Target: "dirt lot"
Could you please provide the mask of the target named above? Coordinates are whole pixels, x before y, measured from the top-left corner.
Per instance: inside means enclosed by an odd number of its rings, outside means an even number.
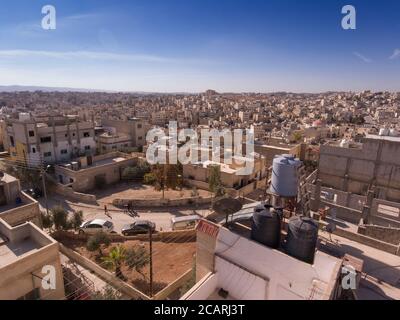
[[[153,293],[156,293],[164,288],[169,284],[176,280],[186,272],[193,267],[194,257],[196,250],[196,242],[191,242],[175,243],[153,242]],[[144,293],[149,295],[149,264],[142,270],[142,274],[132,270],[128,269],[126,265],[122,265],[122,272],[126,282],[127,282]],[[98,252],[90,252],[85,248],[86,241],[70,240],[62,240],[63,244],[95,262],[113,273],[113,270],[106,267],[102,259],[98,256]],[[122,244],[126,248],[143,245],[149,253],[149,246],[148,242],[134,241],[127,241],[123,243],[114,242],[108,248],[102,247],[103,256],[107,256],[111,249],[116,246]]]
[[[162,192],[155,191],[153,186],[149,186],[140,184],[130,183],[123,182],[118,184],[113,185],[104,190],[97,190],[92,193],[97,197],[97,198],[100,203],[112,203],[114,199],[162,199]],[[182,191],[178,190],[165,190],[165,199],[176,199],[188,197],[192,197],[192,189],[183,189]],[[213,195],[210,192],[203,190],[198,189],[197,191],[201,197],[209,197]]]

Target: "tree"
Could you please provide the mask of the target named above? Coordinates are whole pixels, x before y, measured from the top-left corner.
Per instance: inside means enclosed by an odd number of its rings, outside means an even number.
[[[111,243],[111,241],[109,237],[106,233],[102,232],[98,232],[89,238],[87,242],[86,247],[88,251],[93,252],[98,250],[98,256],[102,256],[103,254],[101,248],[102,245],[105,245],[107,248]]]
[[[152,173],[145,174],[144,178],[143,183],[147,185],[154,185],[156,181],[156,177],[155,177],[154,173],[150,172]]]
[[[114,268],[116,277],[120,278],[124,278],[121,270],[122,263],[125,261],[126,257],[126,252],[125,248],[121,245],[112,248],[108,256],[104,257],[103,260],[105,264]]]
[[[126,262],[127,266],[131,269],[133,269],[143,276],[145,279],[145,276],[142,269],[148,265],[150,261],[150,256],[149,254],[143,246],[138,246],[135,248],[136,247],[129,248],[126,252]]]
[[[83,212],[81,211],[74,211],[70,223],[71,226],[75,231],[79,229],[83,222]]]
[[[209,181],[208,179],[209,185],[209,190],[213,193],[215,197],[223,195],[224,191],[224,190],[221,179],[221,170],[219,165],[210,165],[209,168],[210,172]]]
[[[61,206],[56,206],[51,209],[50,212],[54,226],[54,227],[57,231],[60,230],[68,230],[70,226],[67,219],[68,215],[67,211]]]
[[[92,294],[91,299],[94,300],[105,300],[109,301],[114,300],[121,300],[123,296],[122,295],[119,291],[115,290],[111,285],[107,284],[103,289],[102,291],[96,291],[96,292]]]
[[[53,227],[53,223],[52,216],[43,212],[41,212],[41,217],[42,227],[45,229],[51,229]]]
[[[165,189],[167,188],[166,181],[167,181],[166,174],[167,174],[166,169],[167,169],[166,165],[162,165],[158,164],[154,166],[153,165],[152,172],[153,174],[155,179],[154,186],[155,190],[160,191],[162,191],[162,197],[164,200],[165,196]]]
[[[132,180],[139,179],[143,179],[145,175],[151,171],[150,166],[145,162],[141,162],[136,166],[132,167],[128,167],[124,169],[122,175],[123,179]]]

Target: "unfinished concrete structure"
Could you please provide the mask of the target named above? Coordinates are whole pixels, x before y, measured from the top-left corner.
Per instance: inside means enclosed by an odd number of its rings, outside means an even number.
[[[65,298],[63,275],[60,260],[58,243],[42,231],[32,223],[26,223],[16,227],[12,227],[0,218],[0,300],[57,300]],[[43,285],[43,281],[48,281],[44,278],[49,275],[52,279],[45,283],[50,285]]]

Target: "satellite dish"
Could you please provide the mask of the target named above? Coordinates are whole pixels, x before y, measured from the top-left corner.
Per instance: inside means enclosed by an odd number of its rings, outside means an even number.
[[[226,215],[226,223],[228,223],[228,219],[229,215],[232,215],[237,212],[241,210],[243,206],[241,202],[239,200],[231,198],[227,197],[229,198],[224,198],[219,200],[214,203],[212,207],[215,212],[219,214],[223,214]]]

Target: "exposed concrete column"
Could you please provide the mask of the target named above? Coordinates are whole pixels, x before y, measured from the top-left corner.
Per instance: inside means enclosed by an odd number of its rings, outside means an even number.
[[[320,208],[321,202],[321,191],[322,181],[319,179],[318,178],[315,185],[314,194],[310,202],[310,209],[315,212],[318,212]]]

